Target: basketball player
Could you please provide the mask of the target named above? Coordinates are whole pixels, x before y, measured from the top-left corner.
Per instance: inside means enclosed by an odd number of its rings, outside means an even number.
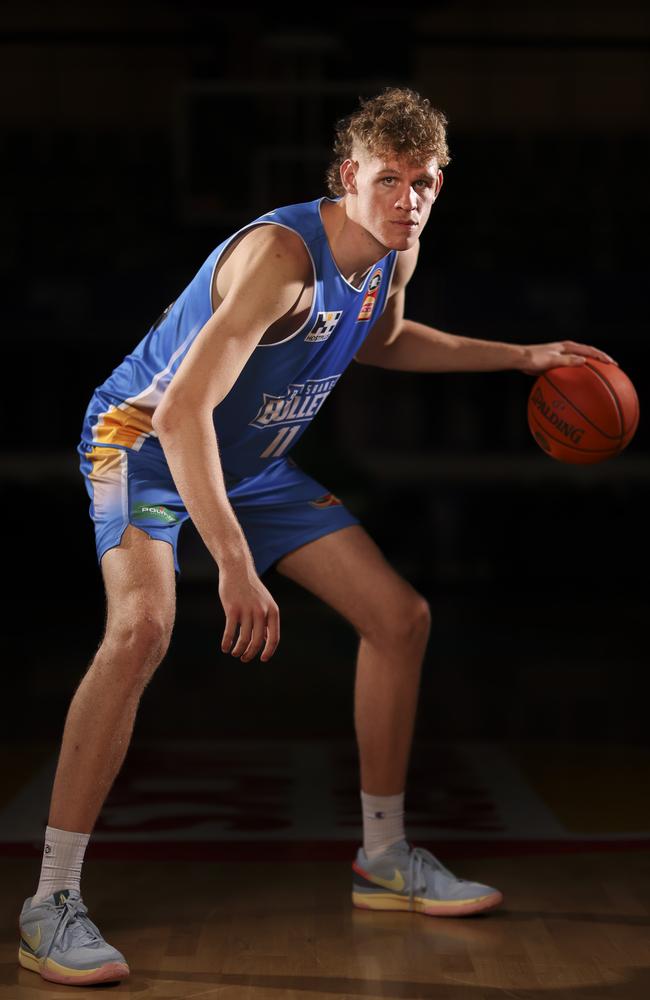
[[[178,532],[191,517],[219,570],[219,593],[226,617],[221,649],[244,662],[271,659],[280,641],[279,608],[260,577],[272,566],[339,611],[360,635],[355,681],[355,722],[360,758],[363,841],[353,865],[353,903],[365,908],[411,910],[431,916],[455,916],[488,910],[503,900],[498,889],[456,877],[432,853],[409,844],[404,835],[404,794],[422,662],[431,623],[428,602],[388,564],[356,518],[327,488],[301,471],[289,454],[352,360],[384,368],[425,372],[517,369],[532,374],[560,365],[580,365],[588,357],[611,361],[601,350],[571,342],[524,346],[459,337],[404,318],[405,287],[416,265],[420,238],[441,188],[448,157],[444,115],[411,89],[387,88],[339,124],[328,180],[331,196],[276,209],[251,222],[219,245],[137,346],[94,393],[85,416],[79,450],[106,591],[107,615],[104,638],[69,707],[55,779],[38,888],[21,909],[19,963],[53,982],[80,985],[124,978],[129,972],[124,956],[104,940],[79,895],[82,860],[94,823],[124,759],[142,691],[166,653],[174,620]]]

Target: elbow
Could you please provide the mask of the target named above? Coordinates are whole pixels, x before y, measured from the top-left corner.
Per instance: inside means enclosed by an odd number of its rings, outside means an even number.
[[[386,360],[387,358],[387,352],[385,347],[374,351],[362,352],[354,356],[354,360],[360,364],[372,367],[390,367]]]
[[[181,418],[177,407],[168,404],[164,398],[156,408],[152,416],[152,428],[157,437],[160,438],[165,435],[176,426],[178,425]]]
[[[364,344],[358,352],[354,355],[354,359],[357,363],[365,365],[373,365],[377,364],[376,352],[374,352],[369,349],[369,345]]]
[[[155,410],[152,417],[152,429],[159,439],[166,437],[177,431],[190,420],[194,421],[211,423],[213,407],[208,405],[188,404],[177,399],[173,400],[164,397]]]

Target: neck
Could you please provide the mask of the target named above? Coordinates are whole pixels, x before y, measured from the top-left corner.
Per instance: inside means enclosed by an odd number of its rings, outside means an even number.
[[[321,202],[321,214],[325,231],[333,258],[341,273],[349,283],[357,287],[361,285],[371,267],[388,254],[387,248],[374,239],[369,232],[347,215],[346,198],[334,203],[326,201]]]

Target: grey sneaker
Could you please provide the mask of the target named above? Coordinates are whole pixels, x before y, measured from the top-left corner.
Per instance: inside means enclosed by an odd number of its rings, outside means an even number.
[[[41,974],[42,979],[61,984],[84,986],[88,984],[120,980],[129,975],[129,968],[123,955],[105,941],[95,924],[89,919],[79,891],[65,889],[57,891],[32,907],[32,896],[25,900],[19,920],[21,938],[17,957],[22,967]]]
[[[371,861],[361,847],[353,864],[353,882],[352,901],[355,906],[366,909],[415,911],[431,916],[457,916],[470,914],[493,908],[503,901],[502,892],[482,884],[457,878],[432,854],[423,848],[411,847],[406,840],[401,840]]]

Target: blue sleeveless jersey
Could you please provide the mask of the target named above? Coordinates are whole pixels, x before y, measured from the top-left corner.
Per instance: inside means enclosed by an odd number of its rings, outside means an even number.
[[[311,258],[314,274],[313,300],[308,319],[298,331],[278,343],[257,345],[229,393],[215,409],[213,416],[223,470],[227,477],[239,479],[259,473],[273,460],[286,455],[313,419],[362,344],[372,326],[384,308],[398,252],[391,251],[370,269],[361,288],[354,287],[343,277],[333,258],[321,217],[320,204],[327,199],[321,198],[272,210],[242,228],[214,249],[191,281],[131,353],[94,392],[86,412],[79,452],[85,458],[94,447],[108,446],[138,451],[143,447],[160,447],[152,425],[153,413],[193,341],[212,314],[212,278],[222,254],[239,235],[259,224],[276,224],[294,231],[302,237]]]

